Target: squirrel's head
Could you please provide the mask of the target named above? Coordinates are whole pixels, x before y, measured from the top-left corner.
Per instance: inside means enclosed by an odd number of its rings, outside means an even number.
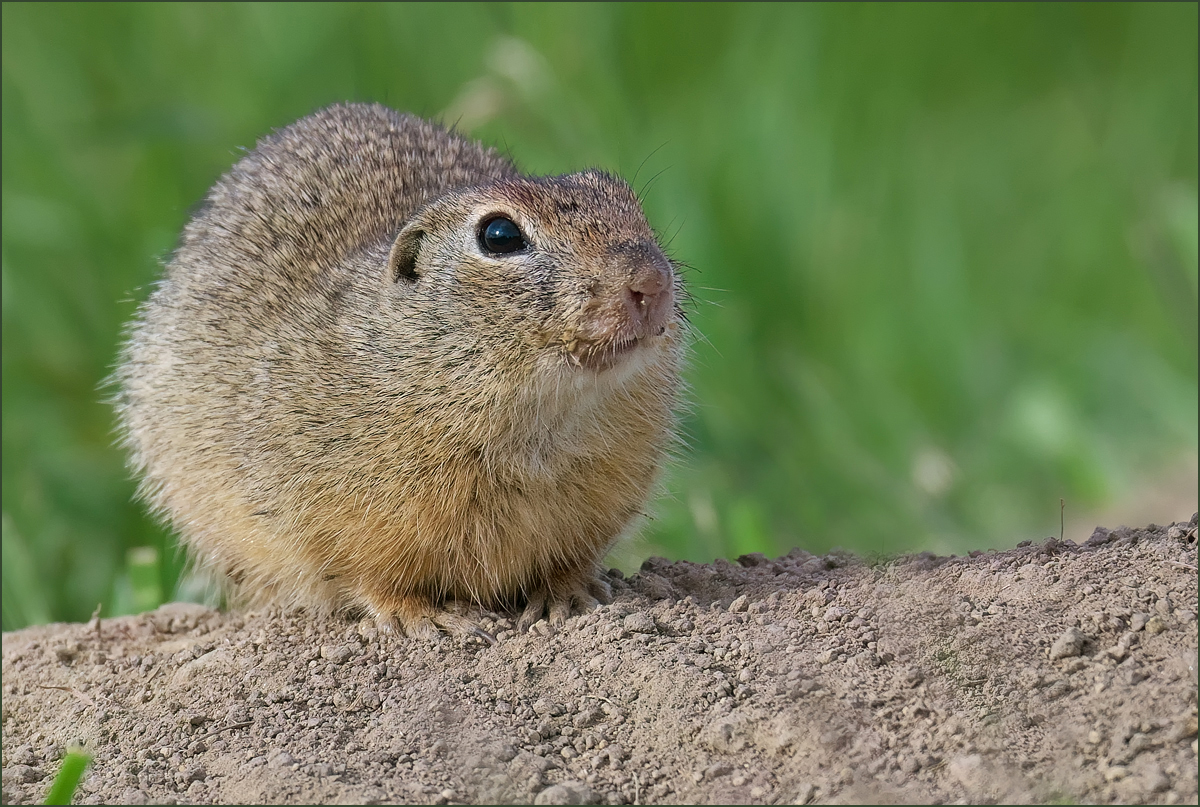
[[[682,289],[677,269],[663,253],[633,191],[624,181],[597,170],[542,178],[509,178],[478,186],[454,190],[423,205],[394,238],[382,280],[399,316],[415,304],[424,313],[437,310],[440,326],[429,336],[462,341],[478,351],[473,355],[491,363],[518,364],[559,377],[565,374],[593,375],[678,356]]]

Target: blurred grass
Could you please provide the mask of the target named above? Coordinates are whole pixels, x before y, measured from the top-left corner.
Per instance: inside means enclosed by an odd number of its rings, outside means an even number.
[[[694,559],[840,545],[863,552],[962,551],[1057,533],[1059,497],[1075,512],[1106,504],[1169,463],[1195,454],[1197,439],[1197,10],[1196,4],[906,5],[269,5],[3,4],[3,628],[52,619],[85,619],[102,600],[107,614],[142,608],[155,591],[174,593],[182,564],[171,538],[135,505],[98,385],[111,368],[120,333],[207,187],[264,133],[336,100],[373,100],[452,122],[513,153],[528,171],[557,173],[597,164],[637,179],[651,221],[690,266],[696,330],[686,457],[674,467],[638,550]]]
[[[64,757],[62,764],[51,785],[44,804],[49,805],[71,805],[79,784],[92,760],[92,756],[82,749],[77,747],[69,750]]]

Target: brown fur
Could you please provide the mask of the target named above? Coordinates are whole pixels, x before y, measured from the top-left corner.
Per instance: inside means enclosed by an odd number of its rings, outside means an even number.
[[[636,518],[653,488],[673,429],[682,342],[679,275],[659,247],[634,195],[623,181],[596,171],[553,177],[527,178],[494,152],[422,120],[375,105],[335,105],[265,138],[213,186],[204,209],[188,224],[164,277],[133,323],[117,374],[119,417],[144,498],[176,528],[200,565],[234,579],[244,599],[362,610],[417,635],[471,632],[471,622],[444,609],[448,599],[498,607],[527,602],[522,628],[548,611],[556,623],[597,594],[596,563]],[[517,223],[531,246],[519,254],[486,255],[478,243],[480,223],[498,213]]]

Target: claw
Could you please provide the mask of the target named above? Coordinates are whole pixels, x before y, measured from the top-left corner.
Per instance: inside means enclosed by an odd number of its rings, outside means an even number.
[[[399,624],[393,615],[375,615],[374,620],[377,629],[383,634],[397,636],[402,634]]]
[[[532,626],[534,624],[542,618],[546,603],[546,592],[535,592],[529,596],[526,606],[518,620],[517,625],[517,631],[520,633],[527,633]]]
[[[611,601],[611,588],[603,581],[594,577],[586,578],[579,576],[569,578],[561,584],[537,591],[529,595],[528,602],[518,621],[518,631],[525,632],[545,614],[551,627],[558,628],[564,624],[573,610],[587,612]]]
[[[440,632],[431,619],[427,617],[423,617],[409,621],[405,626],[405,633],[409,638],[435,641],[440,637]]]
[[[473,637],[478,638],[490,645],[495,645],[495,639],[472,620],[459,614],[448,611],[439,611],[432,618],[433,622],[444,631],[454,637],[463,638]]]
[[[556,598],[551,600],[549,607],[549,621],[552,626],[557,628],[564,624],[570,614],[571,606],[571,597]]]
[[[497,642],[494,636],[480,627],[474,626],[471,630],[471,635],[472,635],[480,639],[490,646],[495,646]]]
[[[460,638],[477,638],[490,645],[496,644],[496,639],[464,614],[467,605],[452,600],[444,608],[429,599],[413,596],[386,596],[368,604],[380,631],[395,635],[402,631],[408,638],[436,641],[445,634]]]

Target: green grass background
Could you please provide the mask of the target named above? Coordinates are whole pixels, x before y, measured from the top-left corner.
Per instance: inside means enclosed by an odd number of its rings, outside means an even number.
[[[205,190],[261,135],[336,100],[372,100],[452,122],[511,152],[528,171],[548,173],[600,166],[636,178],[650,219],[691,272],[697,340],[689,373],[693,403],[685,422],[689,447],[672,471],[641,542],[626,550],[697,559],[840,545],[862,552],[963,551],[1058,533],[1060,496],[1074,510],[1101,507],[1156,470],[1197,450],[1197,4],[903,5],[156,5],[3,4],[3,628],[86,616],[102,601],[105,615],[146,607],[176,592],[181,560],[170,537],[135,504],[98,385],[110,370],[121,332]]]

